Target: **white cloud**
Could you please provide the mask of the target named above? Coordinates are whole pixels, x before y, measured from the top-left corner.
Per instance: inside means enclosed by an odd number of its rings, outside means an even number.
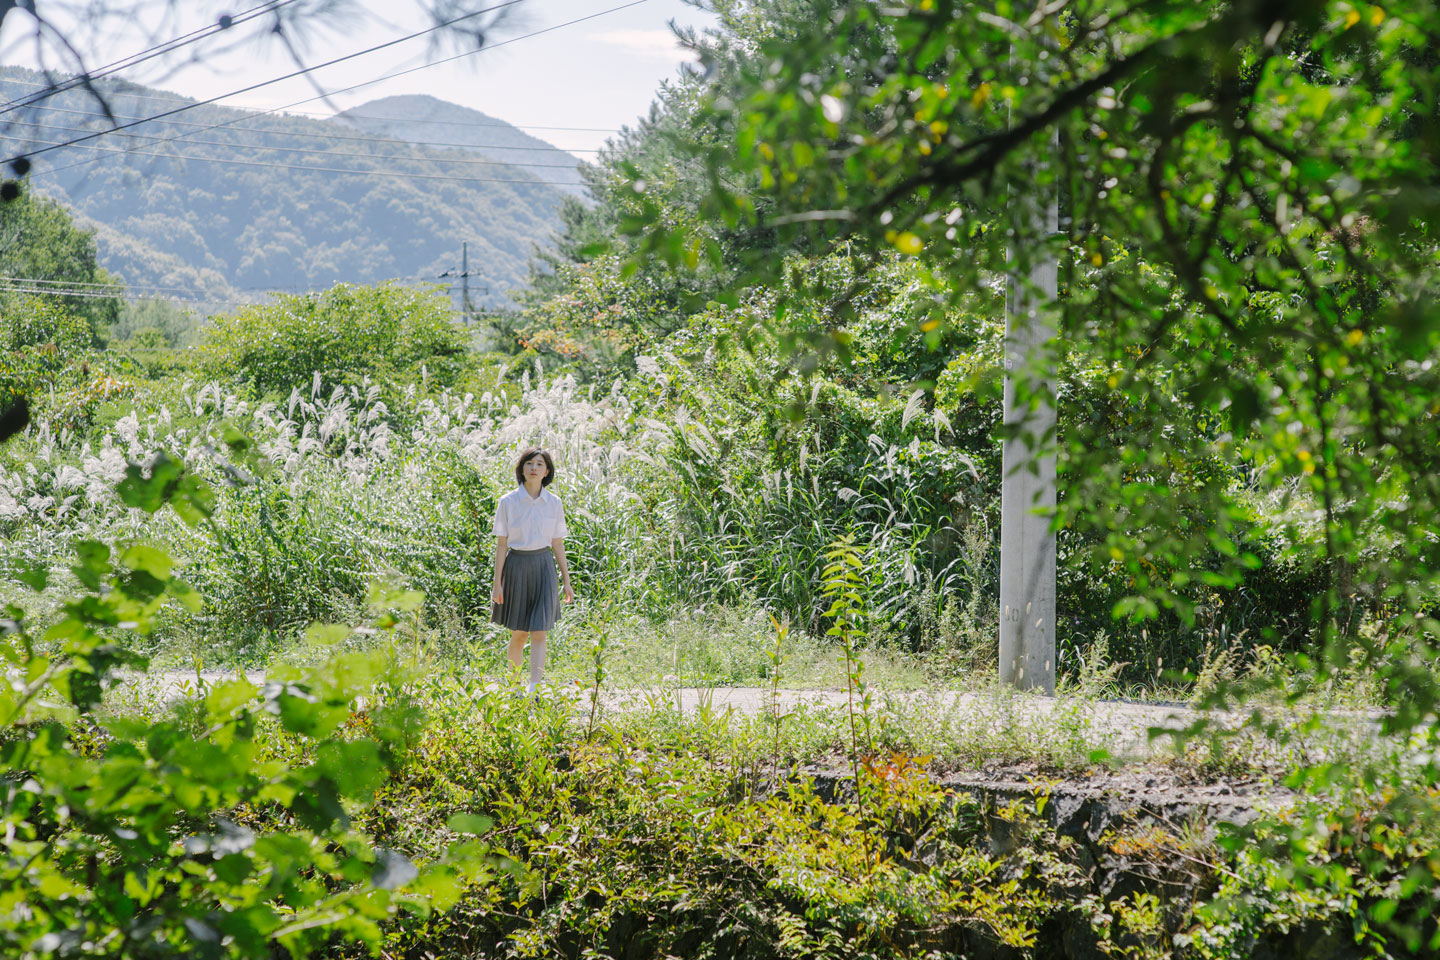
[[[668,29],[619,29],[599,32],[593,36],[595,40],[606,45],[621,48],[631,55],[670,63],[695,60],[695,54],[680,46],[674,34]]]

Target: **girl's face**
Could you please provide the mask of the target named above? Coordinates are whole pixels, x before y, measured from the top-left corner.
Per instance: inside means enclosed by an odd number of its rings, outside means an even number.
[[[525,476],[527,480],[542,480],[548,475],[549,471],[543,456],[535,455],[525,462],[523,467]]]

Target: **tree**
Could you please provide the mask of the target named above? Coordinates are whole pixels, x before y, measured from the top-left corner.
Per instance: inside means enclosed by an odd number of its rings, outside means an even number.
[[[314,377],[328,387],[371,380],[393,389],[427,379],[446,386],[459,377],[467,343],[466,333],[455,324],[448,300],[439,287],[415,288],[391,284],[364,286],[341,284],[321,293],[276,296],[276,303],[246,307],[233,313],[213,318],[201,333],[196,349],[197,368],[207,376],[246,382],[257,394],[283,397],[296,389],[304,390]]]
[[[1114,390],[1156,406],[1159,415],[1118,446],[1091,447],[1084,428],[1061,440],[1071,496],[1058,521],[1106,530],[1097,560],[1119,563],[1136,585],[1121,611],[1149,617],[1164,608],[1193,617],[1189,585],[1232,586],[1252,559],[1237,548],[1247,522],[1233,486],[1181,482],[1186,466],[1215,444],[1232,451],[1294,508],[1319,511],[1314,538],[1297,518],[1290,533],[1326,577],[1313,613],[1317,637],[1342,635],[1358,588],[1425,612],[1437,587],[1433,548],[1378,549],[1417,516],[1440,520],[1427,396],[1433,391],[1435,245],[1424,224],[1436,213],[1437,67],[1425,53],[1440,21],[1432,4],[1402,18],[1338,3],[1069,4],[1059,16],[1026,16],[1029,7],[924,0],[909,8],[817,2],[808,34],[763,48],[739,86],[709,101],[716,123],[732,126],[737,156],[709,148],[701,157],[714,172],[701,214],[734,229],[772,230],[783,244],[859,242],[912,255],[959,297],[1005,274],[1007,247],[1024,263],[1042,249],[1063,254],[1062,293],[1053,304],[1062,338],[1113,370]],[[1021,203],[996,204],[997,192],[1018,200],[1055,182],[1065,193],[1061,236],[1036,236]],[[642,255],[682,262],[692,236],[663,223],[653,202],[636,246]],[[1208,428],[1174,436],[1181,401],[1208,410]],[[744,265],[751,284],[779,279],[778,257],[755,254]],[[758,177],[758,195],[726,188],[738,174]],[[840,322],[863,278],[833,304]],[[1389,498],[1397,485],[1407,493],[1403,508]],[[1378,454],[1390,465],[1383,477],[1372,467]]]
[[[708,228],[772,233],[775,243],[744,258],[736,286],[785,285],[783,250],[849,246],[909,255],[957,300],[1048,255],[1061,259],[1059,295],[1046,301],[1066,350],[1095,370],[1134,414],[1117,433],[1110,422],[1078,423],[1066,435],[1030,437],[1038,449],[1057,449],[1065,488],[1053,520],[1062,533],[1087,533],[1091,563],[1127,586],[1114,615],[1195,622],[1208,605],[1223,604],[1259,561],[1252,546],[1269,525],[1283,536],[1285,553],[1315,577],[1306,650],[1293,663],[1315,684],[1357,656],[1376,669],[1389,709],[1381,731],[1433,739],[1440,618],[1440,450],[1434,442],[1440,372],[1440,317],[1436,313],[1440,163],[1440,7],[1426,0],[1395,10],[1364,4],[1272,0],[1019,3],[922,0],[906,5],[818,0],[793,38],[763,44],[736,84],[710,93],[707,110],[736,146],[695,151],[712,176],[697,209]],[[682,265],[702,232],[675,228],[652,199],[634,223],[636,259]],[[864,277],[833,295],[830,327],[813,334],[841,345]],[[1062,197],[1059,233],[1038,232],[1028,212],[1037,196],[1058,187]],[[1429,906],[1395,928],[1416,949]],[[1380,799],[1406,825],[1430,814]],[[1299,780],[1323,784],[1341,772],[1315,764]],[[1216,452],[1242,469],[1238,476],[1208,468]],[[769,322],[787,327],[786,295]],[[1049,388],[1029,370],[1033,399]]]
[[[53,300],[66,312],[84,318],[89,324],[92,339],[102,339],[119,314],[119,301],[110,277],[98,264],[94,232],[77,226],[63,206],[53,200],[34,196],[27,190],[21,190],[14,200],[0,205],[0,312],[20,311],[23,301],[31,299]],[[48,294],[43,291],[52,285],[65,294]],[[22,287],[24,292],[7,292],[6,288]]]

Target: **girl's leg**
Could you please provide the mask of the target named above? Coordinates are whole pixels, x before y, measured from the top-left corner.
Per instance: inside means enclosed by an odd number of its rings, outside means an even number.
[[[508,661],[512,669],[512,674],[518,677],[522,667],[522,654],[528,632],[521,630],[512,630],[507,655]]]
[[[530,688],[537,686],[542,681],[546,660],[546,631],[532,631],[530,635]]]

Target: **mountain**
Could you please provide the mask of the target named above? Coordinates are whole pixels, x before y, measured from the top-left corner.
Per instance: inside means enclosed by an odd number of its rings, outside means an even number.
[[[438,143],[473,151],[480,155],[509,164],[540,179],[566,179],[577,180],[573,186],[562,188],[577,195],[584,193],[574,173],[579,162],[575,156],[484,113],[430,96],[406,95],[378,99],[339,114],[334,121],[365,133],[430,145]]]
[[[32,153],[31,188],[59,199],[97,232],[102,266],[130,284],[134,293],[161,286],[165,296],[218,302],[251,299],[267,291],[301,291],[327,287],[338,281],[429,280],[459,273],[462,242],[468,241],[473,302],[480,306],[500,306],[526,278],[533,245],[546,244],[559,226],[558,207],[578,179],[574,157],[491,117],[431,98],[389,98],[359,108],[346,120],[259,113],[208,105],[35,156],[32,151],[193,103],[190,98],[121,81],[96,83],[114,119],[106,120],[93,96],[79,87],[22,105],[46,87],[43,75],[17,68],[0,68],[0,145],[5,156]],[[403,123],[394,116],[412,100],[423,101],[421,120]],[[431,144],[483,142],[487,150]],[[444,121],[445,137],[428,135]]]

